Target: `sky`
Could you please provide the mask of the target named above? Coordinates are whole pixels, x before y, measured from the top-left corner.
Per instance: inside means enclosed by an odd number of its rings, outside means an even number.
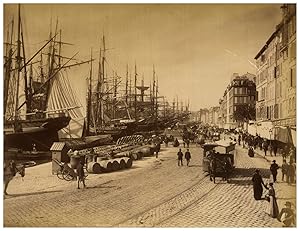
[[[78,52],[77,59],[86,60],[90,58],[92,49],[93,57],[98,57],[101,36],[105,35],[107,51],[108,75],[115,71],[125,80],[126,67],[128,63],[130,72],[134,73],[134,66],[136,62],[138,75],[138,83],[144,77],[145,84],[149,84],[152,78],[152,69],[154,64],[159,84],[159,94],[166,96],[170,103],[177,95],[180,101],[186,102],[189,98],[191,109],[195,111],[205,107],[217,106],[219,100],[223,95],[233,73],[243,74],[247,72],[256,74],[255,62],[254,58],[274,31],[276,26],[281,20],[280,4],[137,4],[25,4],[21,4],[21,11],[26,49],[26,56],[29,57],[43,45],[49,34],[51,23],[53,32],[58,19],[58,26],[62,31],[62,41],[74,44],[73,46],[63,46],[63,56],[71,56]],[[84,65],[69,70],[69,77],[74,90],[83,105],[86,92],[86,79],[89,75],[90,65]],[[17,21],[17,4],[4,4],[4,36],[12,18]],[[97,64],[93,63],[93,74],[97,75]]]

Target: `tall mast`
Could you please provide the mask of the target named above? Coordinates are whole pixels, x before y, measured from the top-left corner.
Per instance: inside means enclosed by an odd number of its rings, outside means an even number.
[[[20,4],[18,4],[18,27],[17,44],[17,58],[16,56],[17,62],[17,83],[16,94],[15,111],[15,118],[14,123],[15,127],[14,128],[17,133],[21,128],[19,128],[18,119],[18,110],[19,98],[18,100],[19,94],[19,88],[20,74],[21,62],[20,51],[21,47],[20,34],[21,21],[20,10]]]
[[[154,115],[155,112],[155,84],[156,86],[155,81],[155,68],[153,63],[153,82],[152,89],[153,87],[152,92],[153,95],[152,100],[152,109]]]
[[[7,42],[10,44],[7,44],[7,48],[8,52],[7,55],[7,59],[5,69],[6,73],[5,74],[4,91],[4,116],[6,113],[7,107],[7,103],[9,96],[8,92],[9,92],[10,79],[11,71],[12,60],[13,52],[12,47],[13,37],[14,19],[12,19],[11,35],[9,40],[9,29],[8,32]]]
[[[59,52],[58,63],[58,67],[62,66],[61,65],[61,45],[62,43],[61,38],[62,34],[61,36],[62,31],[60,28],[59,33],[59,41],[60,39],[59,44]]]
[[[101,83],[104,84],[105,80],[105,59],[106,51],[105,40],[105,36],[103,35],[102,41],[103,49],[101,53],[102,57],[102,63],[101,67],[102,71],[102,78]],[[101,91],[101,96],[100,94],[101,100],[101,123],[100,121],[101,127],[104,123],[104,110],[103,106],[104,108],[102,97],[104,97],[103,92],[104,94],[103,87],[104,86],[100,86],[103,88],[99,91]]]
[[[116,110],[117,94],[117,79],[118,75],[117,77],[117,72],[115,72],[113,82],[114,86],[113,84],[114,89],[113,100],[113,119],[117,118],[116,117]]]
[[[129,108],[131,108],[132,96],[132,81],[131,76],[131,72],[130,70],[129,79]]]
[[[26,111],[29,112],[31,112],[31,100],[29,100],[28,91],[27,75],[26,64],[24,67],[24,82],[25,88],[24,88],[26,103],[27,101],[27,107]],[[22,44],[22,48],[24,64],[26,63],[25,48],[24,43],[23,32],[23,28],[21,23],[21,34]]]
[[[158,125],[157,123],[158,119],[158,76],[157,78],[156,88],[155,97],[156,100],[155,105],[155,118],[156,130],[158,130],[157,124]]]
[[[134,88],[134,101],[135,99],[134,103],[135,119],[137,119],[137,88],[136,90],[137,82],[137,71],[136,62],[135,65],[135,73]]]
[[[97,93],[96,94],[96,116],[95,114],[96,120],[96,124],[98,125],[100,120],[100,124],[102,124],[101,110],[102,110],[101,104],[102,102],[102,84],[101,61],[101,47],[100,45],[99,54],[98,72]]]
[[[126,76],[125,91],[125,101],[128,106],[128,65],[127,63],[126,70]]]
[[[90,135],[90,125],[91,113],[90,115],[91,109],[91,97],[92,91],[91,93],[92,89],[92,48],[91,50],[91,62],[90,73],[89,80],[88,93],[87,112],[87,125],[86,136]]]
[[[179,110],[179,106],[178,99],[178,95],[176,95],[176,111],[178,114]]]

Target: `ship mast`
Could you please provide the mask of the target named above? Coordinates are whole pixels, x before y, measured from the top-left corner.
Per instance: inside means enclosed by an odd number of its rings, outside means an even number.
[[[92,91],[91,93],[92,89],[92,60],[93,60],[92,55],[92,48],[91,51],[91,62],[90,71],[89,82],[88,89],[87,106],[87,125],[86,134],[85,134],[86,136],[90,135],[90,124],[91,114],[90,116],[91,108],[91,97]]]
[[[135,118],[137,121],[137,87],[136,89],[137,85],[137,71],[136,62],[135,65],[135,73],[134,88],[134,106]]]
[[[21,129],[23,128],[19,127],[18,118],[18,110],[19,98],[18,100],[19,94],[19,86],[20,76],[21,60],[20,53],[21,47],[20,34],[21,21],[20,10],[20,4],[18,4],[18,27],[17,44],[17,58],[16,56],[17,62],[17,81],[16,96],[15,107],[15,111],[14,116],[15,114],[14,124],[14,128],[15,132],[19,132],[23,130]]]
[[[9,94],[10,76],[12,64],[13,48],[12,50],[13,43],[12,45],[13,39],[13,35],[14,21],[12,18],[12,23],[10,39],[9,38],[9,31],[8,29],[7,40],[7,48],[6,53],[7,58],[5,64],[5,72],[4,91],[4,115],[6,115],[7,106],[8,106],[7,104],[9,96]]]

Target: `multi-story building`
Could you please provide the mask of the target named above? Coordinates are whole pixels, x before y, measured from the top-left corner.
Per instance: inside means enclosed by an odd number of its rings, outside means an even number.
[[[255,82],[256,78],[254,74],[247,73],[241,76],[236,73],[234,73],[231,79],[230,83],[227,87],[224,93],[223,98],[219,100],[220,108],[220,120],[223,125],[222,127],[226,129],[232,129],[243,126],[244,118],[238,118],[237,114],[241,112],[241,107],[246,107],[250,109],[255,107],[256,93],[256,87]]]
[[[209,118],[208,122],[210,125],[217,126],[218,124],[219,111],[220,107],[219,106],[216,106],[209,108]]]
[[[256,84],[258,95],[256,106],[257,133],[263,137],[272,140],[277,139],[283,142],[290,142],[286,135],[280,135],[288,132],[288,129],[292,128],[295,136],[296,120],[296,4],[285,4],[281,7],[283,13],[281,22],[255,57],[258,69],[257,72],[257,80]]]
[[[200,120],[200,122],[204,124],[209,124],[209,110],[206,108],[202,109],[201,108],[199,112],[200,116],[199,114]]]

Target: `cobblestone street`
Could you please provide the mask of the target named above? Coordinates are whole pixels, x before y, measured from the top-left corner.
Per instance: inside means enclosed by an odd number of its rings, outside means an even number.
[[[251,178],[255,168],[260,168],[266,181],[269,176],[269,164],[265,159],[258,155],[253,158],[248,157],[245,150],[237,146],[236,165],[236,173],[229,183],[216,179],[216,184],[212,183],[202,172],[202,149],[194,145],[190,148],[192,156],[191,166],[177,166],[176,154],[178,149],[173,147],[163,148],[158,159],[151,157],[135,162],[132,169],[119,172],[97,175],[88,175],[87,189],[76,190],[76,182],[67,182],[61,181],[55,176],[36,176],[37,171],[50,171],[49,164],[29,168],[23,182],[18,177],[12,181],[8,191],[11,195],[7,196],[4,201],[4,226],[10,227],[14,226],[37,227],[79,226],[120,227],[138,226],[147,227],[280,227],[280,223],[275,219],[270,218],[265,212],[266,201],[254,201]],[[288,193],[283,191],[283,183],[277,183],[275,187],[280,206],[286,199],[295,199],[295,186]]]

